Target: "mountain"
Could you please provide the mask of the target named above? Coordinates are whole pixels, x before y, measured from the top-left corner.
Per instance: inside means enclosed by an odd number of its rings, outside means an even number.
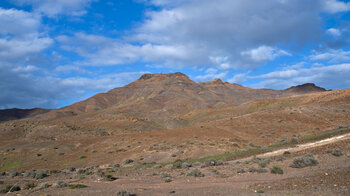
[[[189,77],[181,73],[159,74],[144,74],[138,80],[123,87],[113,89],[105,93],[98,94],[88,99],[57,110],[52,110],[42,115],[38,115],[34,117],[36,120],[57,121],[62,118],[67,118],[66,123],[74,120],[78,124],[88,129],[96,130],[96,127],[106,127],[102,130],[116,130],[120,131],[141,130],[147,131],[156,130],[177,128],[189,126],[192,122],[184,119],[182,115],[197,110],[215,108],[220,108],[255,100],[271,99],[315,92],[321,91],[319,87],[308,88],[294,87],[286,90],[256,89],[241,86],[237,84],[233,84],[216,79],[206,82],[197,83],[189,79]],[[95,123],[93,127],[91,123]]]
[[[37,115],[42,114],[49,112],[49,110],[37,108],[29,109],[21,109],[13,108],[15,109],[10,109],[0,110],[0,122],[4,121],[15,120],[32,117]]]
[[[145,74],[134,82],[120,88],[116,88],[104,93],[97,94],[88,99],[63,108],[16,117],[26,117],[22,119],[0,122],[0,149],[7,154],[3,164],[9,164],[20,161],[26,163],[23,167],[41,166],[46,167],[61,167],[69,165],[76,166],[82,166],[94,164],[120,163],[126,159],[133,159],[137,163],[164,162],[173,161],[177,159],[196,158],[223,153],[250,147],[251,145],[264,146],[270,145],[287,138],[308,136],[339,127],[350,126],[350,89],[327,91],[312,84],[302,85],[283,90],[259,89],[254,89],[222,81],[218,78],[208,82],[196,83],[180,72],[169,74]],[[49,161],[44,162],[36,156],[37,152],[42,153],[42,158]],[[88,158],[82,160],[78,158],[83,155]],[[93,149],[96,153],[90,153]]]
[[[37,136],[41,131],[43,135],[56,135],[59,133],[65,133],[70,134],[69,130],[82,130],[84,134],[103,135],[108,135],[125,132],[142,131],[149,131],[171,129],[192,126],[203,121],[200,113],[207,110],[226,111],[222,108],[227,108],[244,104],[260,100],[266,100],[275,99],[297,95],[326,91],[314,85],[308,84],[290,88],[285,90],[255,89],[241,86],[237,84],[233,84],[217,79],[207,82],[196,83],[180,72],[167,74],[144,74],[138,80],[123,87],[113,89],[105,93],[98,94],[88,99],[63,108],[42,112],[27,112],[28,115],[17,116],[17,118],[26,117],[38,123],[33,129],[38,130],[31,133]],[[9,115],[8,120],[16,119]],[[209,120],[214,118],[212,116],[208,116]],[[189,118],[194,114],[198,116]],[[2,112],[6,114],[7,110]]]
[[[312,83],[306,83],[301,85],[295,86],[293,86],[289,88],[284,90],[286,92],[301,94],[305,93],[318,92],[322,92],[326,91],[326,89],[319,87]]]
[[[255,100],[269,99],[309,93],[326,91],[325,89],[318,87],[313,84],[305,84],[289,88],[281,91],[268,89],[254,89],[242,86],[238,84],[233,84],[217,79],[207,82],[203,82],[197,83],[191,80],[184,74],[178,72],[167,74],[144,74],[138,80],[123,87],[113,89],[105,93],[98,94],[88,99],[57,110],[46,110],[40,109],[22,110],[18,109],[6,110],[0,110],[0,121],[13,120],[24,118],[34,117],[39,120],[50,120],[67,117],[73,117],[81,115],[95,115],[95,112],[103,110],[103,116],[122,118],[153,119],[162,128],[166,128],[182,127],[185,122],[181,122],[176,116],[191,111],[200,109],[221,107],[245,102]],[[157,128],[153,126],[146,128],[151,130]]]
[[[167,111],[167,114],[179,114],[189,110],[194,110],[204,108],[212,108],[221,105],[227,105],[254,100],[282,97],[300,94],[325,91],[324,89],[313,85],[306,84],[280,91],[268,89],[252,89],[236,84],[231,84],[227,82],[222,82],[219,78],[209,82],[196,83],[187,76],[181,73],[171,73],[169,74],[144,74],[136,81],[123,87],[113,89],[105,93],[98,94],[84,101],[79,102],[61,109],[53,111],[55,117],[93,112],[109,108],[109,107],[118,108],[120,112],[124,112],[129,116],[150,115],[150,111],[156,112]]]

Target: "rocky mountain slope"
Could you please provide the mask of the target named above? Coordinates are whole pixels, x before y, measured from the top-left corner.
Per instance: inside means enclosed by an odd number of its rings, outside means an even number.
[[[253,89],[225,82],[218,79],[209,82],[195,83],[183,74],[178,73],[172,74],[146,74],[136,81],[123,87],[114,89],[104,93],[98,94],[84,101],[60,109],[18,120],[0,122],[0,151],[3,167],[8,168],[8,164],[18,163],[17,168],[41,168],[64,167],[69,165],[80,166],[95,164],[119,163],[126,159],[133,159],[136,165],[152,162],[163,162],[214,155],[255,146],[268,146],[280,141],[288,141],[294,138],[310,136],[343,126],[350,126],[350,89],[328,91],[311,84],[307,84],[280,91],[268,89]],[[40,157],[34,156],[40,151]],[[83,154],[86,158],[80,159]]]

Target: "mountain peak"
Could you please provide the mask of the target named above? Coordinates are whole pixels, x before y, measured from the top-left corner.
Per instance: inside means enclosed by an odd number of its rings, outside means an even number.
[[[169,74],[157,73],[152,74],[150,73],[144,74],[138,79],[141,80],[148,80],[154,78],[160,78],[158,79],[167,78],[183,78],[190,79],[186,75],[180,72],[177,72],[173,73],[167,73]]]
[[[291,87],[287,89],[285,89],[285,91],[294,92],[322,92],[327,90],[323,88],[315,85],[314,83],[305,83],[305,84],[294,86]]]
[[[223,82],[221,79],[217,78],[216,78],[212,80],[207,82],[200,82],[200,84],[209,85],[214,85],[212,84],[217,85],[221,85],[226,83],[228,82]]]
[[[216,78],[211,81],[210,82],[210,83],[223,84],[224,83],[221,79],[217,78]]]

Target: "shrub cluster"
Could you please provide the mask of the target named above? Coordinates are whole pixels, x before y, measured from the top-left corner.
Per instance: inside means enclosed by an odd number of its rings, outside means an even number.
[[[4,189],[0,190],[0,193],[7,193],[11,192],[20,191],[21,190],[19,186],[15,185],[6,185],[6,187]]]
[[[310,153],[309,153],[305,155],[300,157],[294,158],[292,164],[291,163],[290,167],[295,168],[304,168],[310,166],[314,166],[318,164],[318,162],[316,158]]]
[[[278,166],[273,166],[270,170],[271,173],[274,174],[283,174],[284,173],[283,169]]]
[[[201,171],[197,169],[192,169],[194,170],[190,170],[187,174],[187,176],[200,177],[204,177],[205,175],[201,173]]]
[[[340,150],[340,149],[337,149],[333,150],[329,150],[328,153],[332,154],[334,156],[338,157],[344,155],[343,151]]]

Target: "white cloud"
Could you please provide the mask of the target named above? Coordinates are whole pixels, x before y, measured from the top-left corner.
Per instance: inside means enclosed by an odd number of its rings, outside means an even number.
[[[314,54],[310,56],[310,59],[314,61],[328,61],[333,63],[338,62],[349,62],[350,60],[350,51],[345,51],[341,49],[337,50],[333,50],[331,49],[327,52]]]
[[[77,77],[63,78],[48,76],[46,72],[33,66],[28,66],[12,68],[11,66],[0,66],[0,84],[1,88],[0,99],[0,109],[15,108],[13,107],[22,108],[30,108],[34,107],[51,108],[55,108],[61,105],[60,101],[70,100],[70,102],[75,102],[87,98],[87,92],[101,92],[125,85],[135,80],[146,72],[127,72],[116,74],[101,75],[97,77],[91,78]],[[30,74],[30,71],[35,71],[39,71],[41,76]]]
[[[40,52],[45,49],[49,47],[53,42],[50,38],[46,37],[40,38],[42,37],[34,37],[32,38],[28,37],[24,39],[18,39],[14,38],[9,40],[7,39],[1,39],[0,37],[0,54],[1,60],[16,60],[21,59],[21,60],[25,59],[25,57],[31,54]]]
[[[116,65],[125,64],[137,61],[157,63],[162,63],[164,66],[176,64],[176,62],[190,58],[188,49],[182,46],[170,45],[145,44],[143,45],[135,45],[123,42],[121,40],[113,39],[101,36],[84,34],[85,33],[77,33],[72,37],[64,36],[60,36],[56,38],[62,45],[63,49],[76,52],[81,56],[86,58],[86,60],[79,62],[75,62],[79,65],[91,66],[102,65]]]
[[[45,49],[49,47],[53,42],[53,40],[39,32],[39,30],[41,23],[41,19],[38,15],[31,13],[19,10],[13,9],[6,9],[0,8],[0,26],[4,27],[6,28],[0,28],[0,61],[25,60],[29,55],[40,52]]]
[[[18,66],[12,69],[13,72],[29,72],[39,70],[39,68],[35,66],[31,65],[26,65],[28,66]]]
[[[266,1],[244,0],[220,0],[216,1],[208,0],[193,0],[176,2],[165,0],[146,1],[160,7],[157,11],[147,11],[145,21],[121,40],[113,39],[100,36],[84,34],[76,34],[72,37],[62,36],[57,38],[62,44],[62,48],[76,52],[86,59],[79,64],[86,65],[115,65],[134,62],[144,62],[150,64],[174,67],[185,66],[212,66],[222,70],[233,69],[253,69],[275,59],[280,56],[290,55],[290,53],[273,46],[286,47],[292,42],[301,45],[321,40],[322,33],[320,15],[323,11],[322,0],[298,0],[290,1],[272,0]],[[67,38],[71,41],[63,41]],[[216,61],[221,58],[221,62]]]
[[[76,16],[80,16],[85,14],[86,13],[85,8],[89,6],[93,0],[12,0],[19,5],[31,5],[33,8],[35,12],[42,13],[50,17],[53,17],[60,14],[64,14]]]
[[[338,37],[342,34],[340,30],[335,28],[331,28],[326,31],[326,32],[331,35],[337,37]]]
[[[292,69],[280,71],[274,71],[269,73],[256,76],[249,76],[249,78],[254,79],[263,79],[261,82],[251,85],[252,87],[259,88],[265,88],[282,89],[287,88],[294,85],[298,85],[304,83],[315,83],[320,86],[329,89],[334,89],[349,88],[350,84],[350,64],[336,64],[338,65],[324,66],[315,67],[296,69]]]
[[[249,80],[249,76],[245,73],[241,73],[239,74],[235,74],[233,78],[232,76],[232,78],[228,80],[228,82],[233,83],[241,83],[247,81],[248,78]]]
[[[217,67],[224,70],[232,68],[232,65],[229,59],[229,57],[225,56],[210,56],[209,58],[212,63]]]
[[[205,82],[218,78],[219,79],[225,79],[225,78],[227,74],[227,72],[221,72],[221,74],[218,70],[213,68],[210,68],[206,70],[206,74],[197,76],[193,79],[196,81]]]
[[[75,72],[81,74],[90,74],[92,73],[80,67],[71,65],[65,65],[63,66],[59,66],[55,68],[55,71],[59,73],[68,73]]]
[[[260,46],[257,48],[246,51],[241,52],[241,55],[249,57],[252,60],[256,62],[262,62],[274,60],[276,58],[280,56],[284,56],[285,55],[290,56],[292,55],[283,50],[275,48],[268,46]]]
[[[323,4],[324,8],[325,11],[333,14],[336,13],[341,12],[345,12],[350,10],[350,4],[348,1],[347,3],[342,1],[336,0],[323,0]]]
[[[3,28],[0,28],[0,35],[5,35],[14,34],[20,36],[24,36],[28,34],[36,34],[38,29],[41,24],[41,20],[40,16],[37,15],[32,13],[20,10],[14,9],[4,9],[0,7],[0,26]]]
[[[131,39],[145,43],[149,43],[168,46],[181,46],[189,54],[178,62],[191,65],[213,65],[220,69],[237,68],[242,68],[247,69],[254,68],[281,55],[290,55],[285,51],[270,46],[288,44],[292,40],[298,43],[305,43],[320,39],[319,35],[321,31],[319,14],[322,10],[320,1],[303,0],[287,1],[274,0],[264,1],[242,0],[230,1],[232,0],[220,0],[216,1],[206,0],[193,0],[174,5],[169,1],[150,1],[157,5],[164,5],[163,9],[146,13],[147,18],[144,23],[138,28],[136,33]],[[218,63],[212,60],[218,57],[226,59],[224,63]],[[246,51],[247,48],[254,48],[250,51]],[[177,57],[173,57],[175,62]]]
[[[91,91],[99,91],[97,92],[105,91],[128,84],[134,81],[147,72],[139,71],[141,72],[125,72],[114,74],[109,74],[100,76],[96,78],[95,78],[73,77],[60,80],[62,81],[59,83],[70,88],[72,88],[77,87],[86,91],[90,90]]]

